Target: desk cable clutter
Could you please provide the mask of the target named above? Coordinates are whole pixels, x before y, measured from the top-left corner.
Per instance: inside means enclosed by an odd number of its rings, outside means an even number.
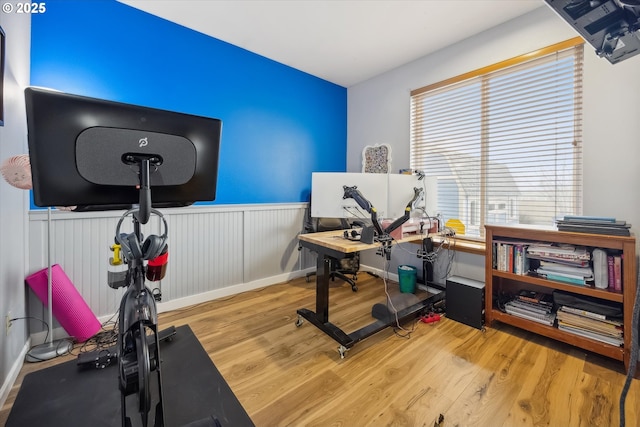
[[[377,216],[377,210],[368,199],[366,199],[356,186],[347,186],[343,186],[344,193],[343,198],[345,199],[350,198],[356,201],[358,205],[371,215],[371,225],[366,225],[363,223],[357,224],[362,226],[362,230],[359,235],[359,239],[362,243],[371,244],[375,242],[383,244],[377,251],[389,262],[391,254],[392,243],[394,239],[391,234],[409,220],[411,211],[416,209],[417,204],[424,199],[424,190],[414,186],[414,194],[412,199],[407,203],[403,215],[390,223],[383,228]],[[397,328],[406,332],[408,337],[411,331],[404,330],[400,324],[398,313],[387,290],[387,283],[384,279],[385,287],[385,292],[387,296],[387,305],[391,308]],[[440,320],[440,315],[435,313],[431,313],[419,317],[423,323],[433,323]],[[437,254],[434,253],[431,245],[431,251],[427,252],[418,253],[418,256],[432,263],[434,262]],[[356,240],[358,236],[357,232],[352,230],[344,232],[344,237],[352,240]],[[372,315],[376,310],[376,306],[372,310]]]

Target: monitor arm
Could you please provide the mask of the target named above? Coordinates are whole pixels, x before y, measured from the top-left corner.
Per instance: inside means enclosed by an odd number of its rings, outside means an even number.
[[[422,188],[414,187],[414,196],[405,208],[404,214],[384,229],[384,232],[389,234],[395,230],[403,224],[408,220],[409,220],[411,211],[415,209],[418,203],[423,200],[424,196],[424,191]]]
[[[415,209],[416,204],[420,202],[424,196],[424,190],[420,188],[414,187],[414,195],[407,205],[404,212],[403,216],[398,218],[394,222],[384,229],[382,229],[377,217],[377,210],[372,206],[371,202],[367,200],[357,188],[357,186],[350,187],[348,186],[343,186],[344,194],[342,199],[346,199],[350,198],[356,201],[359,206],[370,214],[373,225],[378,236],[377,240],[389,240],[388,235],[398,228],[410,218],[410,213],[412,209]]]
[[[129,165],[136,166],[139,170],[139,178],[140,182],[138,186],[139,192],[139,210],[134,215],[137,221],[142,224],[146,224],[149,220],[152,207],[150,183],[150,166],[152,165],[157,168],[162,163],[162,159],[160,156],[152,154],[140,154],[128,153],[122,156],[122,162]]]
[[[344,193],[343,195],[343,199],[351,199],[355,200],[360,207],[365,210],[371,215],[371,219],[374,227],[379,236],[383,235],[384,233],[379,222],[377,218],[377,212],[376,208],[372,205],[370,201],[363,196],[361,192],[357,188],[357,186],[350,187],[348,186],[343,186]]]

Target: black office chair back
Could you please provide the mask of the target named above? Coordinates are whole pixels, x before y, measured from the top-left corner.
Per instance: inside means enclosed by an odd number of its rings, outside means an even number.
[[[311,214],[311,207],[309,203],[306,209],[303,227],[305,233],[312,233],[324,231],[342,230],[352,228],[346,219],[340,218],[312,217]]]
[[[316,232],[328,231],[349,229],[350,228],[348,224],[345,219],[339,218],[327,218],[321,217],[323,218],[315,218],[316,222]]]

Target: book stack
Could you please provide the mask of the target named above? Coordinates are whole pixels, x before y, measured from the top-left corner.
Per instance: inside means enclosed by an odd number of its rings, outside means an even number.
[[[565,291],[553,290],[553,301],[557,309],[558,329],[616,346],[621,346],[623,342],[623,307],[621,303],[604,300],[584,295],[578,295]]]
[[[593,269],[590,267],[577,266],[567,265],[555,262],[544,261],[540,261],[540,267],[536,268],[536,273],[543,276],[547,279],[571,284],[582,285],[586,285],[594,281]]]
[[[623,346],[623,322],[615,318],[611,318],[601,314],[569,306],[560,306],[557,311],[558,329],[573,333],[582,336],[613,345],[619,346]]]
[[[499,271],[509,272],[520,275],[524,275],[528,273],[529,269],[529,259],[527,255],[527,248],[530,242],[504,241],[499,241],[497,240],[493,242],[493,268]]]
[[[523,290],[513,299],[505,304],[505,311],[511,315],[551,326],[554,324],[556,315],[553,311],[553,302],[552,295],[544,293]]]
[[[585,247],[569,245],[536,244],[528,247],[527,256],[531,259],[535,259],[539,260],[539,266],[534,270],[537,274],[547,279],[561,282],[569,284],[582,285],[591,284],[594,279],[593,270],[589,262],[591,258],[591,254]]]
[[[630,236],[630,230],[631,225],[626,223],[626,221],[621,221],[611,217],[577,216],[564,216],[564,219],[556,221],[557,227],[559,231],[565,231],[587,233],[626,236]]]

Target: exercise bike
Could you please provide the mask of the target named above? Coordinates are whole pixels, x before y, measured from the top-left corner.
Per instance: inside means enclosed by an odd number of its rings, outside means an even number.
[[[140,203],[138,207],[126,211],[121,217],[116,227],[115,239],[120,247],[127,264],[127,268],[124,280],[115,282],[127,287],[120,304],[118,330],[117,355],[119,367],[119,384],[121,396],[122,427],[150,426],[165,427],[165,415],[163,399],[160,350],[160,341],[174,336],[175,328],[171,327],[163,331],[158,331],[157,313],[155,296],[145,284],[148,268],[144,262],[159,258],[165,255],[167,250],[168,226],[166,220],[160,211],[151,208],[150,188],[148,184],[149,166],[161,161],[153,156],[136,155],[127,161],[140,167]],[[152,214],[156,216],[162,221],[164,231],[161,236],[150,235],[144,239],[141,230],[141,225],[148,222]],[[220,422],[214,415],[191,423],[187,427],[222,427]],[[121,233],[121,225],[128,216],[132,217],[133,233]],[[138,403],[131,411],[131,400]]]
[[[160,343],[166,331],[158,331],[157,313],[154,295],[144,284],[150,266],[145,264],[156,250],[151,249],[152,243],[159,251],[166,242],[166,223],[159,212],[152,209],[150,183],[154,185],[154,207],[182,207],[201,201],[215,201],[222,121],[218,119],[105,100],[38,88],[25,88],[25,97],[34,204],[42,207],[67,206],[74,211],[110,210],[121,209],[127,210],[122,219],[132,217],[134,231],[125,235],[118,230],[115,240],[127,259],[118,281],[110,282],[113,288],[125,288],[120,307],[116,354],[83,357],[79,364],[101,368],[109,365],[114,357],[118,358],[123,426],[164,426],[172,417],[166,417],[162,385]],[[147,224],[152,214],[160,216],[165,228],[163,238],[143,239],[141,225]]]
[[[120,303],[118,326],[117,355],[119,368],[119,387],[121,391],[122,427],[142,426],[147,427],[152,420],[154,427],[164,427],[164,415],[160,351],[160,335],[158,328],[156,302],[153,294],[145,283],[147,267],[144,262],[166,254],[168,228],[167,223],[161,212],[151,207],[149,180],[149,166],[159,159],[145,156],[132,156],[130,163],[139,165],[140,173],[140,205],[125,212],[117,223],[115,239],[121,250],[127,268],[123,281],[119,283],[127,288]],[[161,218],[164,230],[162,236],[151,235],[144,239],[141,230],[141,224],[146,224],[152,214]],[[133,224],[133,233],[122,233],[120,229],[124,219],[131,216]],[[134,411],[130,410],[131,395],[137,395],[137,406]],[[133,412],[139,415],[139,418],[130,414]]]

